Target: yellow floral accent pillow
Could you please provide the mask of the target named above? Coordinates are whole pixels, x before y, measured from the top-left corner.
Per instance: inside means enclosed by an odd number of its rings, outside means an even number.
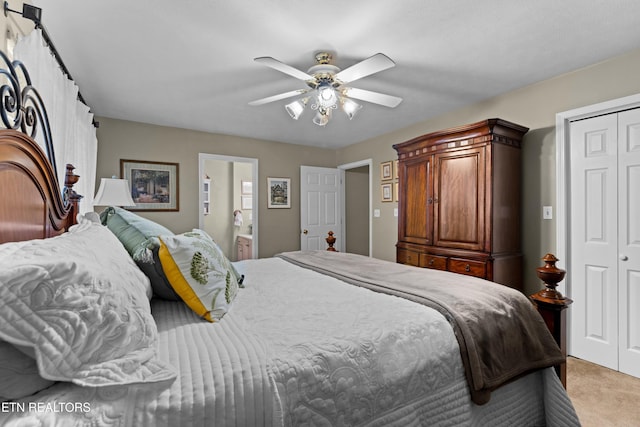
[[[158,254],[164,273],[174,290],[191,309],[199,316],[211,322],[221,319],[229,310],[232,302],[236,296],[239,287],[238,282],[231,263],[225,256],[220,248],[206,232],[198,229],[178,235],[160,236],[160,247]]]

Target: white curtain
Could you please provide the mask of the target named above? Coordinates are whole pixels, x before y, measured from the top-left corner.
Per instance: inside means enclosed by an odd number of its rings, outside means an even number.
[[[83,197],[80,204],[80,212],[84,213],[93,210],[93,197],[95,193],[97,154],[97,143],[96,130],[92,123],[93,115],[87,106],[78,100],[78,87],[62,71],[57,61],[44,41],[41,30],[37,29],[25,37],[19,39],[14,49],[14,58],[23,62],[30,76],[33,85],[42,97],[49,119],[60,186],[64,185],[65,166],[68,162],[76,167],[75,172],[81,177],[73,189]]]

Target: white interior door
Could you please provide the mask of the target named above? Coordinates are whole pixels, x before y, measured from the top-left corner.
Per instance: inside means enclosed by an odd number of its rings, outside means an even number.
[[[300,203],[301,217],[301,250],[314,250],[327,248],[326,238],[329,231],[333,231],[336,242],[336,249],[340,249],[342,244],[340,216],[341,212],[341,178],[343,171],[338,169],[305,166],[301,166],[301,190]]]
[[[619,285],[620,311],[619,326],[620,330],[619,357],[619,370],[626,373],[640,378],[640,108],[619,113],[618,123],[619,147],[618,171],[619,193]]]
[[[618,325],[617,216],[617,116],[607,115],[571,123],[571,180],[572,184],[571,199],[571,264],[573,310],[571,320],[571,355],[617,370],[618,366]]]
[[[621,113],[605,115],[571,123],[571,192],[570,201],[571,223],[570,233],[572,290],[571,341],[569,354],[640,377],[640,218],[640,116],[640,110],[632,110]]]

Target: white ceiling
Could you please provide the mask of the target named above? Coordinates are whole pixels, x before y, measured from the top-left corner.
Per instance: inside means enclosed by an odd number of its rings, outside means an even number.
[[[327,0],[316,2],[293,0],[32,0],[33,4],[43,9],[41,20],[95,115],[211,132],[323,147],[342,147],[399,129],[466,105],[606,59],[640,47],[640,0],[405,0]],[[252,61],[255,57],[270,56],[304,71],[315,63],[314,53],[323,49],[334,53],[334,64],[343,69],[376,53],[382,52],[397,62],[395,67],[354,82],[352,86],[402,97],[404,101],[394,109],[366,103],[352,122],[338,111],[324,129],[313,124],[308,111],[296,122],[283,110],[287,100],[260,106],[249,106],[248,101],[304,87],[301,81]]]

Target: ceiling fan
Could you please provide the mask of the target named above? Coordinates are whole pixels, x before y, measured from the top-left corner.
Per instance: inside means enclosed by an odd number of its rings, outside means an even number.
[[[388,57],[380,52],[343,70],[330,63],[332,58],[332,54],[325,52],[318,52],[315,56],[317,64],[308,69],[306,73],[271,57],[258,57],[253,60],[269,67],[304,81],[308,87],[279,94],[256,100],[248,104],[254,106],[302,95],[302,97],[284,106],[286,110],[296,121],[302,114],[307,104],[311,103],[310,108],[317,112],[312,122],[320,126],[326,125],[331,117],[332,111],[340,107],[351,120],[362,106],[352,99],[356,99],[393,108],[400,104],[402,98],[372,91],[354,88],[347,85],[357,80],[392,67],[396,64]]]

